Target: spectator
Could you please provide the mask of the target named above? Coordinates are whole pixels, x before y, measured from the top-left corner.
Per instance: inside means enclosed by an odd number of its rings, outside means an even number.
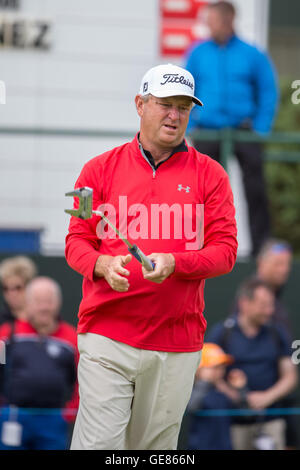
[[[195,45],[188,51],[186,59],[186,67],[195,78],[195,86],[196,94],[200,95],[206,105],[201,110],[194,108],[191,113],[188,130],[230,128],[251,130],[260,135],[265,135],[270,131],[277,107],[278,95],[274,70],[268,55],[260,51],[255,47],[241,40],[236,34],[234,28],[235,9],[231,3],[224,1],[208,4],[207,13],[207,24],[211,33],[211,39]],[[235,153],[242,170],[246,197],[248,205],[252,247],[252,254],[256,255],[264,239],[268,237],[270,232],[270,220],[263,171],[262,147],[260,143],[237,142],[235,146]],[[220,144],[215,141],[199,141],[195,139],[194,144],[197,150],[207,154],[219,161],[220,157]]]
[[[4,304],[4,309],[0,313],[0,325],[7,321],[13,321],[14,318],[21,319],[25,318],[25,288],[29,281],[30,281],[36,276],[37,268],[32,260],[24,256],[17,256],[15,257],[7,258],[0,263],[0,280],[3,294]]]
[[[233,363],[233,357],[224,353],[224,352],[218,345],[211,343],[205,343],[202,352],[202,357],[200,365],[196,373],[195,382],[190,400],[187,409],[190,414],[190,422],[188,434],[188,449],[193,450],[231,450],[232,446],[230,434],[230,428],[231,420],[230,416],[197,416],[196,412],[199,410],[205,410],[230,409],[243,401],[242,391],[246,384],[246,376],[242,371],[235,369],[231,371],[232,383],[229,376],[229,382],[224,381],[226,366]]]
[[[274,292],[275,298],[275,308],[273,321],[281,325],[284,325],[292,337],[291,329],[292,330],[287,309],[282,302],[280,298],[284,287],[288,279],[290,273],[292,262],[292,250],[289,244],[284,241],[273,239],[268,239],[263,245],[257,256],[257,265],[256,276],[268,284]]]
[[[267,239],[262,246],[257,256],[256,271],[253,277],[261,280],[268,284],[274,293],[275,299],[274,313],[272,316],[271,321],[279,325],[284,327],[289,334],[292,341],[292,329],[287,309],[280,299],[285,285],[288,279],[290,273],[292,262],[292,250],[289,244],[285,241],[273,239]],[[236,298],[231,309],[232,315],[235,315],[237,310],[237,300]]]
[[[61,291],[59,286],[54,280],[44,277],[37,277],[29,283],[26,289],[26,309],[27,319],[18,319],[12,323],[5,323],[0,328],[0,339],[6,342],[6,365],[1,366],[4,407],[0,417],[0,449],[30,449],[35,450],[58,449],[67,449],[68,428],[67,422],[60,412],[73,392],[73,406],[76,401],[76,368],[77,354],[75,329],[59,319],[59,312],[61,304]]]
[[[275,306],[273,322],[286,329],[290,337],[291,343],[293,339],[292,327],[289,316],[289,313],[281,298],[284,287],[287,282],[291,269],[293,256],[291,247],[287,242],[275,239],[269,239],[263,245],[257,256],[257,265],[256,276],[267,283],[273,290],[275,297]],[[288,449],[296,449],[299,445],[299,433],[298,429],[299,425],[297,416],[289,415],[285,417],[286,425],[286,444]],[[298,402],[295,392],[283,399],[282,406],[287,407],[296,407]]]
[[[291,360],[291,345],[285,330],[270,322],[274,311],[274,293],[267,284],[257,278],[246,281],[240,288],[238,295],[238,309],[237,316],[222,324],[216,325],[208,335],[207,340],[220,345],[226,353],[232,355],[235,360],[235,366],[246,374],[248,387],[247,400],[249,407],[260,412],[268,408],[280,408],[280,400],[289,394],[295,387],[297,383],[297,371]],[[268,436],[269,445],[278,450],[285,448],[285,420],[275,415],[263,415],[259,413],[251,419],[235,418],[232,428],[232,436],[234,448],[249,450],[255,448],[256,438],[262,433]]]
[[[272,323],[277,324],[280,328],[284,328],[289,336],[291,344],[294,339],[288,311],[282,301],[281,296],[285,285],[288,279],[290,273],[292,262],[292,250],[289,244],[285,241],[274,239],[268,239],[262,246],[257,257],[257,265],[256,272],[254,277],[267,283],[274,293],[275,299],[274,313],[271,319]],[[291,415],[284,416],[286,423],[286,444],[289,449],[296,449],[299,445],[298,417]],[[288,408],[296,407],[298,400],[295,392],[282,399],[282,406]],[[235,315],[238,309],[236,299],[231,313]]]

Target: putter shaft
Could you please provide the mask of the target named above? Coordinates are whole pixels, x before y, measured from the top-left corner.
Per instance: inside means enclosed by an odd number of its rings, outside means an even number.
[[[92,210],[92,213],[96,215],[101,216],[122,240],[127,246],[130,253],[144,266],[146,270],[150,271],[154,271],[155,265],[135,244],[133,246],[124,236],[111,222],[101,211],[98,211]]]
[[[130,253],[143,265],[146,270],[151,271],[155,270],[155,264],[139,249],[137,245],[132,245],[124,236],[111,222],[101,211],[97,210],[92,210],[92,203],[93,189],[88,187],[82,187],[74,190],[65,194],[66,196],[70,196],[77,197],[79,201],[79,205],[78,209],[66,209],[65,212],[72,216],[80,218],[84,220],[91,218],[93,214],[102,217],[106,222],[114,231],[127,246]]]

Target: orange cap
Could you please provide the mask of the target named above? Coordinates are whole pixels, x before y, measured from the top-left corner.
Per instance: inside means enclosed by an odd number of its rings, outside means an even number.
[[[228,365],[234,362],[233,356],[227,354],[223,351],[221,347],[216,344],[212,343],[205,343],[202,350],[202,357],[201,362],[199,367],[212,367],[218,365]]]

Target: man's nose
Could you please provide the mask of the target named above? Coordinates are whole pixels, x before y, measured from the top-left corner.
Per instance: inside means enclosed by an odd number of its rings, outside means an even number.
[[[173,106],[170,107],[169,112],[169,117],[173,120],[178,120],[180,115],[180,112],[178,107],[173,105]]]

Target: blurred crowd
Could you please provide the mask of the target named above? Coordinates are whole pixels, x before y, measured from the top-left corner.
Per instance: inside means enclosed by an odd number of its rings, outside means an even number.
[[[283,412],[297,406],[296,388],[298,384],[297,368],[291,361],[293,336],[289,314],[282,300],[282,294],[289,277],[293,259],[291,247],[285,241],[270,239],[264,243],[257,257],[255,272],[238,287],[230,313],[222,322],[210,326],[206,335],[201,362],[196,374],[193,391],[183,422],[186,449],[247,449],[298,449],[299,437],[297,416]],[[61,316],[62,294],[60,286],[54,279],[38,275],[36,266],[30,258],[23,256],[15,256],[3,260],[0,264],[0,279],[4,304],[0,314],[0,339],[5,346],[5,364],[0,365],[0,449],[68,449],[70,434],[78,406],[78,389],[76,375],[78,356],[75,328],[64,321]]]
[[[268,240],[262,247],[257,259],[256,272],[239,286],[233,305],[232,311],[224,321],[212,326],[206,334],[201,362],[196,375],[192,396],[188,407],[185,425],[187,432],[187,448],[192,449],[279,450],[299,448],[299,426],[297,416],[287,413],[298,404],[295,392],[298,382],[297,366],[292,362],[292,345],[293,339],[289,315],[281,299],[282,292],[290,272],[292,260],[292,251],[288,244],[279,240]]]
[[[76,329],[61,318],[62,293],[59,284],[52,278],[37,275],[37,267],[30,258],[23,256],[15,256],[2,261],[0,265],[0,279],[4,303],[4,307],[0,314],[0,335],[1,345],[6,351],[1,354],[4,364],[0,364],[0,450],[28,449],[35,450],[62,450],[68,448],[70,430],[78,405],[77,368],[78,357]]]

